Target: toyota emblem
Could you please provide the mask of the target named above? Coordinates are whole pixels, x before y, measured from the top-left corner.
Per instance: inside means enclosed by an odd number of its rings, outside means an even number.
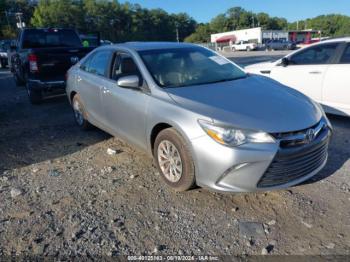
[[[315,137],[315,131],[313,129],[309,129],[309,131],[308,129],[305,135],[305,140],[308,144],[309,143],[313,141]]]

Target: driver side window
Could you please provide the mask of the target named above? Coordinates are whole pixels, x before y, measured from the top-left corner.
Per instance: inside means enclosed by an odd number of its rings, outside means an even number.
[[[116,81],[121,77],[127,76],[136,75],[140,78],[140,82],[142,77],[140,72],[136,64],[133,59],[129,54],[123,53],[119,53],[117,54],[116,54],[114,59],[112,71],[111,78]]]
[[[290,58],[290,64],[293,65],[310,65],[325,64],[329,64],[334,56],[336,52],[337,46],[338,48],[338,43],[333,43],[331,44],[327,44],[311,47],[297,53]]]

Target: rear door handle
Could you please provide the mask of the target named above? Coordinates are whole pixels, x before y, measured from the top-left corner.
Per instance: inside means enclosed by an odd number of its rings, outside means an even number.
[[[309,74],[321,74],[323,72],[319,71],[310,71]]]

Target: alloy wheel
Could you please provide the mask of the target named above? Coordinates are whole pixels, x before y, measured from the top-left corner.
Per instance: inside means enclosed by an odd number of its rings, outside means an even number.
[[[158,149],[158,162],[161,170],[167,180],[174,183],[178,182],[181,179],[183,170],[181,157],[179,152],[175,145],[171,142],[167,140],[164,140],[159,144]]]

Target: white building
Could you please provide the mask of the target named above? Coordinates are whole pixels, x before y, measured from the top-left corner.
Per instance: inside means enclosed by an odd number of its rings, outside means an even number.
[[[211,36],[211,42],[216,44],[216,46],[220,49],[226,46],[230,46],[235,43],[241,41],[245,41],[260,44],[262,44],[271,39],[284,39],[288,40],[288,32],[280,30],[264,30],[260,27],[252,28],[248,29],[238,30],[228,32],[213,34]]]

